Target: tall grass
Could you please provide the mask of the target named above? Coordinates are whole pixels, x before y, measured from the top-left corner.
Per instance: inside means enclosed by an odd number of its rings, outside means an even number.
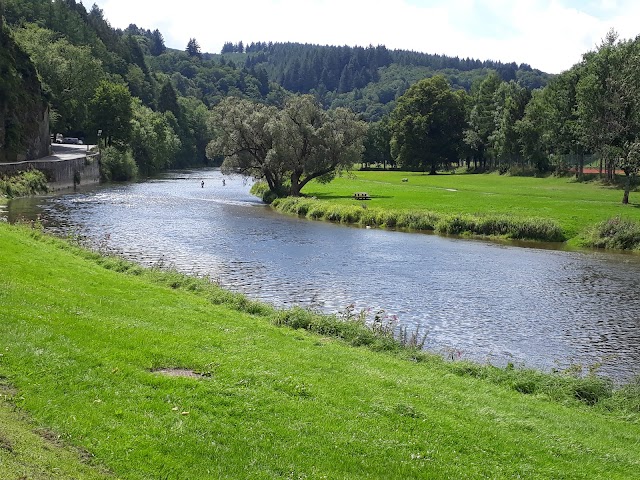
[[[625,220],[617,217],[599,223],[587,230],[582,239],[583,245],[588,247],[623,250],[640,250],[640,223],[629,220]]]
[[[500,236],[512,239],[535,240],[554,242],[560,242],[565,240],[564,234],[559,226],[553,220],[538,218],[519,218],[502,215],[495,216],[487,215],[478,216],[460,215],[443,216],[437,223],[435,231],[439,233],[459,235],[464,234],[471,234],[489,236]]]
[[[497,236],[514,239],[560,242],[566,239],[559,225],[554,220],[533,217],[521,218],[505,215],[446,215],[428,211],[369,208],[366,203],[352,205],[333,203],[306,198],[287,197],[274,200],[271,205],[278,211],[317,220],[325,220],[340,223],[423,231],[434,231],[438,233],[450,235],[470,235]]]

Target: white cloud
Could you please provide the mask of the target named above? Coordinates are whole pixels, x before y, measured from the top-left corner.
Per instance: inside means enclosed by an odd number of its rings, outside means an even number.
[[[169,47],[184,48],[189,38],[196,38],[204,51],[219,52],[224,42],[281,41],[341,45],[385,45],[389,48],[407,49],[425,52],[529,64],[536,68],[555,73],[565,70],[581,60],[581,55],[594,48],[610,28],[615,28],[623,38],[636,37],[640,5],[632,1],[601,0],[588,11],[581,5],[585,2],[554,0],[390,0],[374,2],[367,0],[246,0],[239,2],[205,2],[194,0],[183,0],[179,3],[161,0],[96,0],[113,27],[124,28],[131,23],[149,29],[160,28]]]

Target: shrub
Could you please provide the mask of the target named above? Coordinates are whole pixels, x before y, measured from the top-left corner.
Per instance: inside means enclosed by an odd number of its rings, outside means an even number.
[[[0,193],[10,198],[15,197],[27,196],[42,193],[46,193],[48,190],[46,175],[41,171],[33,169],[10,176],[6,177],[0,177]]]
[[[258,182],[254,183],[250,190],[250,193],[262,199],[263,202],[267,204],[272,204],[278,197],[278,195],[270,190],[268,184],[262,180]]]
[[[114,147],[108,147],[101,150],[101,162],[100,166],[101,176],[104,181],[127,181],[136,178],[138,174],[138,168],[129,149],[124,151]]]

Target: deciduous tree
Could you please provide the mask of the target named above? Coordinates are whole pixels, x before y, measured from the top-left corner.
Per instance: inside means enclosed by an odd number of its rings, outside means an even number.
[[[128,142],[131,134],[132,106],[132,98],[130,93],[126,86],[106,81],[102,81],[98,87],[93,98],[90,103],[91,118],[96,129],[102,130],[102,136],[106,146],[111,146],[114,144],[124,144]]]
[[[303,187],[311,180],[330,181],[339,170],[350,167],[361,158],[366,125],[357,119],[353,113],[345,109],[336,109],[326,113],[311,95],[290,97],[282,109],[235,98],[227,98],[214,108],[210,124],[215,138],[207,147],[207,157],[213,158],[219,155],[224,156],[223,171],[257,175],[264,178],[273,193],[299,195]],[[288,189],[284,181],[289,183]]]
[[[207,147],[207,157],[213,159],[219,156],[224,157],[224,162],[222,168],[224,172],[244,174],[264,178],[272,192],[279,194],[283,193],[286,170],[281,161],[270,154],[273,147],[273,141],[272,128],[268,128],[269,123],[273,121],[278,114],[278,110],[274,107],[265,105],[234,97],[226,97],[213,109],[209,124],[214,137]]]
[[[462,140],[465,123],[464,92],[458,91],[454,92],[445,78],[440,75],[414,84],[398,101],[397,105],[391,115],[392,151],[399,165],[405,168],[428,170],[431,174],[435,174],[439,166],[457,159]]]

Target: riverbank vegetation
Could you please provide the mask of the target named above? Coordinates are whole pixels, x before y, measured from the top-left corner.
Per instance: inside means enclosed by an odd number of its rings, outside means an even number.
[[[284,213],[294,214],[316,220],[327,220],[339,223],[353,224],[370,227],[392,228],[425,231],[433,231],[440,234],[498,236],[510,239],[535,240],[554,242],[564,241],[565,238],[560,227],[552,221],[538,218],[519,218],[507,215],[500,216],[489,214],[480,215],[462,214],[442,214],[424,210],[398,210],[379,208],[362,208],[366,205],[342,205],[329,203],[314,199],[290,197],[274,200],[272,204],[275,209]]]
[[[10,198],[34,195],[48,192],[47,179],[43,172],[36,170],[29,170],[10,176],[0,176],[0,197],[4,196]]]
[[[116,258],[104,257],[23,227],[0,225],[0,284],[0,308],[4,316],[0,326],[0,377],[5,398],[22,416],[12,419],[84,452],[80,460],[120,478],[146,478],[150,476],[205,478],[373,477],[384,478],[464,477],[469,478],[525,476],[529,478],[631,478],[637,472],[640,456],[634,446],[640,431],[640,393],[635,382],[615,390],[610,382],[592,375],[580,377],[454,362],[388,341],[368,341],[359,318],[348,312],[332,320],[300,309],[280,311],[221,289],[208,281],[158,269],[145,269]],[[0,459],[14,455],[11,462],[0,461],[0,477],[12,478],[30,464],[34,470],[45,460],[29,457],[8,440],[0,445]],[[0,438],[14,438],[5,423],[1,423]]]
[[[434,231],[453,234],[468,233],[554,241],[566,240],[573,246],[603,246],[593,242],[593,227],[612,218],[623,219],[623,224],[640,222],[640,212],[619,202],[619,189],[605,186],[598,182],[577,182],[571,177],[509,177],[495,173],[482,175],[464,174],[430,175],[415,172],[381,171],[355,171],[337,178],[330,185],[314,182],[307,187],[307,197],[302,199],[278,199],[274,203],[276,209],[316,219],[324,219],[364,225]],[[257,195],[273,201],[268,192],[258,185],[253,190]],[[372,199],[363,201],[353,199],[354,192],[367,192]]]

